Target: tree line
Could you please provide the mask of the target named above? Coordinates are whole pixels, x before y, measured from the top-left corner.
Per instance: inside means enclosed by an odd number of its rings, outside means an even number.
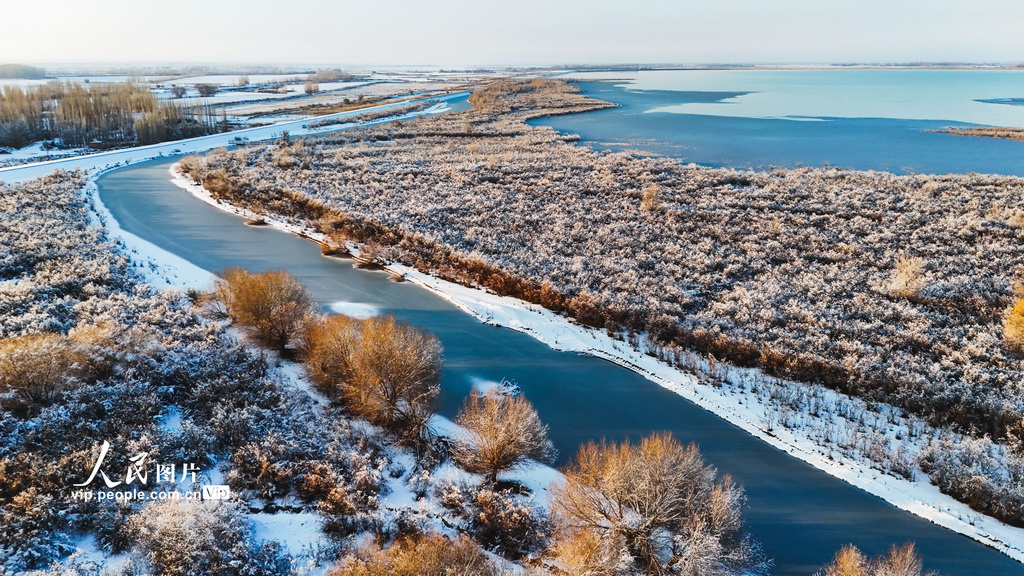
[[[19,148],[38,141],[48,142],[53,146],[67,148],[91,146],[101,148],[131,145],[143,145],[213,133],[224,127],[225,122],[203,106],[159,101],[147,87],[129,82],[114,84],[97,83],[86,86],[73,82],[54,81],[39,87],[26,89],[16,86],[5,86],[0,94],[0,146]]]
[[[25,79],[42,79],[46,77],[46,71],[42,68],[19,64],[0,64],[0,78]]]

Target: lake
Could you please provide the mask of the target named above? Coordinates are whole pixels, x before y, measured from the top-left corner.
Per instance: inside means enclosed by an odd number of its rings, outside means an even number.
[[[749,69],[578,73],[565,76],[579,81],[584,94],[619,104],[618,108],[542,119],[530,123],[580,135],[584,143],[600,150],[639,150],[653,152],[704,165],[755,169],[832,166],[899,173],[988,173],[1024,176],[1024,142],[952,135],[930,132],[950,126],[1024,126],[1024,71],[998,70],[856,69],[791,70]]]

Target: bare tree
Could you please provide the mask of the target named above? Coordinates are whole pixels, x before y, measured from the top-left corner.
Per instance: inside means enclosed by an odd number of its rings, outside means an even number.
[[[218,86],[214,84],[203,83],[199,83],[194,85],[195,88],[201,97],[209,97],[215,95],[219,90]]]
[[[258,341],[267,346],[283,350],[311,310],[311,297],[298,280],[283,271],[271,271],[260,273],[251,273],[240,268],[231,268],[224,271],[214,288],[214,296],[222,303],[233,320],[239,324],[252,328]]]
[[[177,85],[173,85],[170,90],[172,95],[176,98],[181,98],[185,95],[187,90],[185,86]]]
[[[922,561],[915,551],[913,543],[908,543],[902,546],[894,545],[886,556],[872,560],[868,559],[858,548],[852,545],[847,545],[840,549],[831,563],[818,572],[816,576],[935,576],[934,572],[924,571]]]
[[[463,406],[455,421],[467,430],[469,436],[456,440],[453,449],[452,458],[470,472],[484,474],[486,484],[494,484],[499,473],[519,465],[530,459],[546,463],[553,461],[556,452],[547,434],[548,428],[541,420],[532,405],[523,396],[510,396],[493,392],[482,395],[474,390]]]
[[[695,445],[684,446],[668,433],[645,437],[639,444],[588,444],[582,447],[575,460],[565,472],[567,482],[554,490],[552,505],[559,527],[562,550],[577,550],[576,558],[586,564],[601,558],[631,557],[635,567],[649,574],[733,574],[766,568],[759,549],[739,534],[742,526],[740,510],[744,497],[742,491],[726,476],[716,483],[714,469],[706,465]],[[597,564],[595,574],[605,573]]]
[[[360,325],[360,338],[351,355],[351,376],[342,393],[346,403],[353,412],[379,425],[399,430],[403,440],[413,443],[418,439],[434,410],[434,402],[439,391],[442,357],[442,348],[439,340],[430,333],[396,321],[392,316],[369,318]]]

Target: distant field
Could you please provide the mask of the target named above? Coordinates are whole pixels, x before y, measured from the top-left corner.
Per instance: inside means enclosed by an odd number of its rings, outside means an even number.
[[[951,127],[939,132],[957,135],[966,136],[995,138],[1020,141],[1024,141],[1024,129],[1020,128],[996,127]]]

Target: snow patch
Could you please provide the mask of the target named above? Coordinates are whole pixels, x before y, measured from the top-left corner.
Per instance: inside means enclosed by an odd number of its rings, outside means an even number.
[[[170,406],[166,414],[161,419],[158,425],[161,430],[168,433],[175,434],[182,432],[182,414],[180,408],[177,406]]]
[[[367,319],[381,314],[380,308],[370,304],[357,302],[337,301],[328,305],[328,309],[336,314],[340,314],[359,319]]]
[[[286,552],[294,557],[316,557],[322,549],[327,548],[330,544],[327,537],[321,530],[322,519],[317,513],[303,512],[296,513],[278,512],[273,514],[267,513],[251,513],[246,515],[252,523],[254,536],[256,540],[264,542],[275,541],[281,544]]]

